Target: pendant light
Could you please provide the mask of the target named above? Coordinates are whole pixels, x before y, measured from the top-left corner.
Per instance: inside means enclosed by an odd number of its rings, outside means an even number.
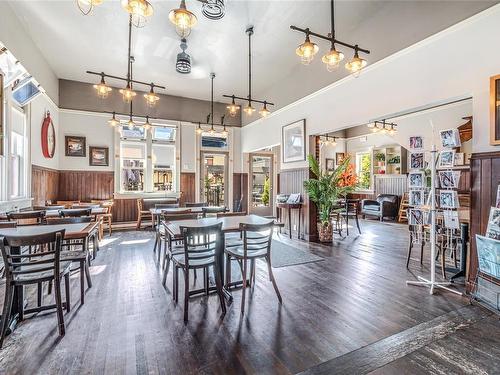
[[[77,0],[77,5],[79,9],[82,13],[83,15],[87,15],[91,13],[95,7],[101,4],[102,4],[103,0]]]
[[[149,121],[149,116],[146,116],[146,121],[143,126],[143,127],[146,132],[152,128],[152,126],[150,122]]]
[[[154,85],[152,82],[151,87],[149,93],[143,95],[145,96],[146,102],[149,107],[154,107],[157,101],[160,99],[159,96],[154,93]]]
[[[146,0],[122,0],[121,4],[124,10],[130,14],[132,18],[132,24],[136,27],[140,28],[145,26],[148,18],[153,15],[153,8],[151,4]]]
[[[190,34],[192,28],[196,25],[197,21],[197,17],[191,12],[186,8],[185,0],[181,0],[180,7],[176,9],[171,10],[169,14],[169,20],[175,25],[177,34],[182,38],[187,38]]]
[[[103,99],[107,98],[109,94],[112,90],[112,88],[108,86],[107,85],[105,82],[104,73],[101,73],[101,80],[99,84],[94,85],[92,86],[96,89],[97,93],[98,96]]]
[[[201,128],[201,124],[202,123],[198,122],[198,126],[196,130],[197,134],[201,135],[203,133],[203,129]]]
[[[121,122],[117,119],[116,118],[116,114],[117,113],[113,112],[113,116],[112,117],[108,122],[110,126],[115,127],[119,125],[120,123]]]
[[[127,122],[127,127],[131,130],[135,129],[135,125],[136,125],[134,121],[133,120],[132,113],[130,113],[129,120]]]
[[[310,34],[306,33],[306,38],[304,42],[305,43],[300,44],[296,50],[296,54],[301,57],[301,60],[302,64],[307,65],[312,61],[319,50],[319,47],[314,43],[310,41],[309,35]]]
[[[357,44],[354,45],[346,43],[336,39],[335,30],[335,17],[334,8],[335,10],[334,0],[330,0],[330,6],[331,14],[330,18],[331,22],[331,32],[327,35],[319,34],[310,30],[310,28],[300,28],[296,26],[290,26],[290,29],[304,33],[306,37],[305,42],[296,49],[296,54],[300,57],[303,64],[308,65],[313,59],[319,50],[319,48],[315,43],[310,41],[310,35],[330,42],[330,48],[329,52],[322,56],[322,60],[329,72],[334,71],[339,65],[344,58],[344,54],[336,49],[336,44],[354,50],[354,56],[349,62],[345,64],[345,67],[353,76],[358,77],[362,69],[367,65],[367,61],[359,57],[359,51],[368,54],[371,52],[365,49],[360,48]]]
[[[178,73],[185,74],[189,74],[191,71],[191,59],[190,55],[185,52],[187,48],[187,42],[185,38],[182,38],[180,46],[182,51],[181,52],[177,54],[176,66],[176,70]]]
[[[259,112],[263,118],[270,114],[270,112],[267,107],[269,105],[275,105],[265,100],[264,101],[255,99],[252,96],[252,69],[251,71],[252,63],[252,50],[251,39],[254,32],[253,26],[249,26],[246,30],[246,34],[248,35],[248,94],[246,98],[233,95],[223,95],[223,97],[231,98],[232,100],[231,104],[227,106],[229,113],[232,117],[235,117],[239,108],[235,105],[235,99],[238,99],[247,102],[247,106],[242,109],[248,116],[252,116],[256,109],[252,105],[252,103],[259,103],[263,104],[263,108]]]
[[[122,98],[125,103],[129,103],[132,101],[133,97],[135,97],[137,93],[134,91],[133,91],[129,80],[127,83],[127,85],[124,89],[120,89],[119,91],[121,95],[122,93]]]
[[[213,20],[218,20],[224,17],[225,13],[225,9],[224,0],[204,0],[202,7],[202,14],[207,18]]]

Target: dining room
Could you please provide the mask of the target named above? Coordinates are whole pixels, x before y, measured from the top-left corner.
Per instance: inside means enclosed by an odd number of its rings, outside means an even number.
[[[500,105],[499,51],[487,48],[490,36],[500,33],[500,5],[493,1],[305,1],[144,0],[8,1],[0,3],[0,374],[306,374],[497,373],[500,350]],[[464,45],[478,46],[473,59],[462,59]]]

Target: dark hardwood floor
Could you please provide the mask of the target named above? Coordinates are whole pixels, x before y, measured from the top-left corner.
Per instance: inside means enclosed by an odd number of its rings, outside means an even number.
[[[416,258],[410,262],[410,271],[406,270],[407,226],[362,220],[362,235],[353,234],[328,246],[307,243],[280,236],[280,240],[323,257],[326,261],[273,269],[283,300],[283,305],[279,305],[263,263],[259,262],[255,289],[249,293],[245,317],[240,316],[240,291],[233,290],[234,301],[222,319],[217,295],[195,298],[190,302],[189,322],[184,325],[182,304],[176,305],[172,301],[170,273],[166,291],[161,284],[161,275],[152,252],[154,240],[152,232],[120,232],[105,238],[104,245],[91,267],[94,286],[87,292],[84,306],[80,306],[78,274],[72,278],[72,311],[65,315],[67,329],[65,338],[58,339],[55,314],[47,313],[24,321],[6,340],[0,352],[0,374],[286,374],[304,372],[311,374],[358,374],[374,372],[380,374],[444,373],[497,373],[500,350],[500,324],[497,316],[482,308],[469,305],[468,299],[449,293],[430,295],[427,288],[406,286],[405,281],[429,272],[427,262],[422,268]],[[3,283],[0,296],[3,302]],[[426,262],[430,257],[426,248]]]

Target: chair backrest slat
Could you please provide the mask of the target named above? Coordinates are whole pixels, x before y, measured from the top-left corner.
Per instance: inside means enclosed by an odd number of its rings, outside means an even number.
[[[53,218],[47,218],[46,221],[47,224],[54,225],[72,224],[81,223],[90,223],[92,218],[89,216],[83,216],[79,217],[73,217]]]
[[[227,208],[225,207],[202,207],[203,218],[207,216],[207,214],[214,214],[223,213],[227,211]]]
[[[243,245],[244,257],[246,257],[249,252],[260,251],[266,249],[268,255],[270,254],[272,239],[274,224],[272,220],[270,222],[263,224],[252,224],[240,223],[240,229],[243,234]]]
[[[220,247],[222,243],[222,223],[215,223],[217,224],[199,227],[189,227],[181,226],[180,228],[184,242],[184,254],[186,267],[189,267],[190,261],[207,259],[212,260],[215,264],[217,251],[221,251]]]
[[[90,208],[79,208],[75,209],[66,209],[60,210],[60,216],[63,217],[75,217],[90,216],[91,214],[92,209]]]
[[[11,212],[7,213],[7,219],[10,221],[16,221],[17,225],[21,226],[23,225],[27,225],[40,224],[44,221],[46,212],[45,210],[38,210],[36,211],[29,211]]]

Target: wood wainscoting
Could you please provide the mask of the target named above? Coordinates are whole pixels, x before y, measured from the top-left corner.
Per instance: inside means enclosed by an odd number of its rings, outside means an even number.
[[[70,200],[89,201],[93,199],[99,200],[112,199],[114,192],[114,171],[81,171],[59,170],[59,187],[58,200]]]
[[[480,153],[472,154],[471,161],[471,225],[470,232],[471,236],[470,240],[471,248],[469,261],[468,274],[467,290],[471,292],[478,270],[478,259],[475,238],[476,234],[485,235],[489,217],[490,208],[495,206],[496,202],[497,189],[500,184],[500,152],[489,152],[487,153]],[[500,280],[484,277],[497,284],[500,285]]]
[[[56,201],[59,196],[59,182],[60,174],[58,170],[43,167],[35,165],[32,165],[31,184],[31,189],[33,200],[33,205],[43,206],[47,200]]]
[[[233,203],[238,200],[242,199],[241,210],[244,212],[248,212],[248,173],[233,173]]]
[[[195,173],[187,172],[180,172],[180,190],[182,193],[180,200],[180,204],[182,205],[186,202],[196,202],[196,184]]]

